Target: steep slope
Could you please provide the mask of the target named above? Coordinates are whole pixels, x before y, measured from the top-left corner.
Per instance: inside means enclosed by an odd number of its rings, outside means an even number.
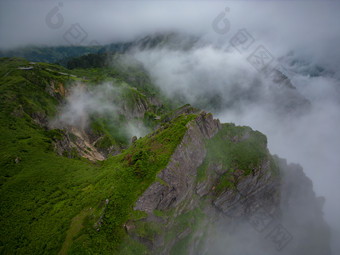
[[[88,69],[68,70],[56,65],[29,62],[25,60],[4,58],[0,63],[1,115],[0,194],[1,198],[0,213],[0,252],[6,254],[200,254],[234,254],[232,245],[225,246],[223,242],[244,237],[245,232],[238,233],[245,223],[261,210],[288,228],[295,239],[287,244],[287,254],[298,254],[309,250],[308,246],[311,241],[328,255],[328,228],[322,218],[322,207],[312,190],[312,185],[298,166],[288,166],[280,159],[271,156],[267,148],[267,139],[263,134],[248,127],[240,127],[233,124],[222,124],[210,114],[187,105],[170,111],[162,104],[146,78],[142,86],[135,84],[144,74],[134,75],[128,72],[117,72],[115,78],[121,74],[121,81],[115,83],[120,92],[118,98],[106,92],[110,103],[118,106],[119,114],[110,118],[95,111],[88,115],[89,125],[82,126],[77,122],[51,129],[49,118],[58,116],[68,101],[72,101],[73,90],[80,84],[81,90],[88,95],[87,100],[96,95],[97,71],[105,76],[99,80],[110,81],[110,73],[105,70]],[[131,144],[120,141],[116,131],[122,129],[124,121],[141,121],[154,129],[147,135],[133,139]],[[263,247],[246,246],[241,240],[242,247],[233,247],[237,250],[246,247],[260,253]],[[121,146],[113,153],[107,150],[116,143]],[[267,254],[275,254],[275,248],[265,246]],[[298,204],[299,214],[291,204]],[[299,202],[305,197],[309,198],[307,203]],[[104,140],[101,150],[97,143]],[[310,218],[301,216],[308,211]],[[88,74],[87,80],[80,74]],[[324,238],[318,238],[321,232]],[[216,247],[223,247],[221,252]]]
[[[170,159],[166,167],[156,174],[156,179],[136,201],[133,208],[141,217],[128,220],[124,226],[129,237],[122,246],[120,254],[233,254],[237,253],[266,254],[330,254],[329,241],[329,229],[322,216],[322,205],[315,195],[310,181],[296,165],[288,165],[281,159],[272,156],[268,153],[266,136],[248,127],[239,127],[232,124],[220,124],[218,120],[213,120],[212,115],[201,112],[195,119],[187,124],[188,129]],[[252,242],[244,243],[242,238],[250,238]],[[136,241],[144,246],[136,246]],[[311,242],[314,248],[310,248]]]
[[[91,87],[91,81],[85,79],[60,66],[42,63],[35,63],[22,59],[3,58],[0,62],[0,87],[1,97],[0,106],[1,132],[0,159],[1,227],[0,250],[6,254],[20,253],[31,254],[41,253],[54,254],[60,250],[72,220],[76,215],[87,215],[89,207],[99,204],[105,197],[106,189],[95,188],[96,183],[105,175],[96,159],[104,159],[110,151],[110,147],[117,145],[119,152],[130,143],[131,137],[126,137],[116,133],[111,128],[112,122],[107,123],[99,116],[92,116],[90,124],[84,130],[74,126],[64,126],[59,129],[51,129],[50,120],[58,116],[60,106],[70,94],[73,83],[87,84],[89,91]],[[122,114],[128,113],[123,121],[117,118],[117,123],[122,123],[129,118],[153,126],[155,113],[161,106],[154,106],[145,95],[124,83],[123,96],[118,98],[119,102],[127,107],[122,107]],[[135,110],[142,102],[148,106],[143,111]],[[87,159],[92,160],[95,164],[91,163]]]
[[[63,134],[57,130],[47,130],[44,126],[46,122],[46,116],[55,114],[58,98],[63,97],[63,84],[69,78],[48,70],[54,67],[43,63],[38,66],[25,60],[15,59],[1,59],[0,88],[1,92],[0,121],[1,128],[0,163],[0,195],[1,199],[0,214],[1,227],[0,234],[0,249],[2,254],[16,254],[57,253],[64,239],[72,217],[77,214],[92,201],[94,197],[86,197],[83,189],[94,182],[93,176],[98,172],[98,167],[84,160],[71,159],[58,156],[53,147],[53,143],[62,138]],[[53,83],[55,97],[44,90]],[[18,69],[30,66],[34,66],[34,69]]]
[[[58,131],[62,137],[54,144],[59,155],[65,154],[70,157],[75,157],[75,152],[90,159],[104,159],[109,154],[115,154],[119,152],[129,144],[132,137],[130,133],[124,132],[124,126],[132,124],[138,127],[145,126],[145,129],[154,127],[156,115],[164,113],[167,109],[160,100],[158,91],[153,86],[146,74],[141,71],[129,72],[128,76],[122,71],[115,71],[112,67],[110,71],[102,70],[88,70],[78,69],[74,72],[57,65],[30,62],[20,59],[3,58],[1,64],[3,97],[15,97],[11,100],[4,99],[4,109],[11,109],[11,114],[20,116],[26,113],[37,123],[45,129],[58,128],[63,131]],[[58,114],[62,111],[70,111],[70,106],[74,111],[75,116],[68,116],[62,120]],[[100,111],[95,109],[100,104],[106,105],[108,109]],[[86,99],[93,98],[92,105],[87,105]],[[83,116],[79,116],[79,111],[83,111]],[[80,123],[76,124],[77,116]],[[85,72],[88,77],[82,77]],[[100,82],[97,77],[101,77]]]
[[[278,175],[278,170],[266,147],[266,140],[265,136],[246,127],[237,127],[231,124],[220,124],[218,120],[213,120],[212,115],[201,112],[193,123],[189,125],[186,133],[170,160],[166,168],[157,174],[159,181],[152,184],[136,202],[134,209],[146,212],[145,218],[138,221],[131,221],[126,224],[126,229],[131,236],[142,243],[156,254],[187,254],[190,243],[194,242],[191,253],[197,255],[199,247],[206,241],[202,237],[212,223],[224,215],[231,217],[239,217],[250,214],[258,207],[257,200],[267,205],[271,211],[278,210],[280,191]],[[256,193],[255,199],[248,202],[247,198]],[[152,226],[157,226],[157,231],[153,230]],[[144,231],[150,228],[150,232]],[[239,202],[243,199],[245,203]]]

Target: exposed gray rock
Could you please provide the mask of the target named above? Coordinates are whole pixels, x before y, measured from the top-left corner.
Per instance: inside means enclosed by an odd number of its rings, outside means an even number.
[[[183,138],[181,143],[177,147],[166,168],[160,172],[157,176],[164,181],[168,185],[163,185],[158,182],[153,183],[137,201],[134,209],[145,211],[150,214],[154,209],[165,210],[176,206],[186,198],[190,197],[194,191],[194,187],[195,177],[197,173],[197,167],[202,164],[206,154],[206,150],[204,142],[204,138],[211,138],[217,133],[221,126],[219,121],[213,119],[211,114],[200,114],[195,120],[188,123],[187,126],[187,131]]]
[[[274,211],[277,209],[280,202],[280,184],[279,179],[272,176],[270,172],[271,171],[268,159],[260,166],[259,170],[254,171],[254,175],[249,175],[239,181],[236,185],[236,191],[233,191],[239,194],[238,195],[230,196],[235,198],[233,202],[234,203],[230,208],[229,203],[219,203],[224,213],[233,217],[252,214],[257,206],[266,207],[267,211]],[[218,208],[217,202],[220,198],[218,197],[215,204]],[[254,205],[254,203],[261,203],[261,205]]]
[[[117,104],[120,106],[118,110],[118,114],[122,114],[123,115],[128,119],[140,118],[144,118],[144,116],[145,112],[151,110],[150,105],[149,107],[149,102],[145,99],[141,97],[136,97],[138,98],[135,98],[133,103],[132,106],[130,101],[129,103],[125,100]]]
[[[44,110],[43,112],[38,112],[32,113],[31,117],[33,118],[34,122],[42,127],[47,128],[48,126],[48,119],[46,114]]]
[[[151,97],[149,97],[148,100],[151,104],[157,106],[159,108],[163,106],[163,104],[157,97],[153,96]]]

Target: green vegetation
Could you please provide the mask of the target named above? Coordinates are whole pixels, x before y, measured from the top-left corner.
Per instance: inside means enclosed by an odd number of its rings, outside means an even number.
[[[53,143],[62,137],[63,133],[57,130],[46,130],[32,119],[36,112],[42,112],[50,115],[54,114],[58,100],[45,92],[45,85],[51,82],[65,82],[64,76],[57,76],[42,69],[49,64],[45,64],[35,70],[18,70],[18,66],[25,66],[29,64],[26,60],[3,59],[0,63],[1,69],[0,91],[1,95],[0,107],[1,111],[0,116],[1,138],[0,153],[0,192],[1,200],[0,213],[1,217],[0,248],[4,254],[34,254],[40,252],[51,254],[58,253],[66,237],[66,233],[71,223],[72,218],[86,208],[100,199],[99,194],[89,196],[81,189],[96,182],[93,178],[98,172],[98,167],[85,160],[76,160],[58,156],[53,150]],[[44,76],[45,81],[38,81],[34,75]],[[24,72],[35,72],[30,74]]]
[[[82,190],[87,186],[96,184],[93,178],[97,173],[99,168],[85,161],[60,157],[53,152],[52,145],[53,140],[47,137],[41,128],[29,123],[24,119],[8,120],[6,124],[21,127],[14,130],[8,128],[1,124],[1,186],[0,190],[1,202],[0,210],[2,227],[0,232],[3,251],[7,254],[19,253],[32,254],[43,251],[50,254],[57,253],[66,237],[66,233],[74,216],[100,199],[100,194],[88,194]]]
[[[62,247],[62,248],[59,253],[60,255],[67,254],[67,252],[74,236],[79,232],[82,226],[83,221],[86,216],[91,212],[92,208],[91,209],[85,210],[84,210],[78,215],[73,218],[69,229],[67,232],[67,235]]]
[[[219,178],[218,183],[216,189],[217,194],[219,194],[224,190],[230,188],[236,190],[236,180],[233,174],[235,170],[234,169],[230,169],[227,173],[225,173]]]
[[[227,170],[219,179],[216,189],[217,194],[218,194],[227,187],[230,188],[235,188],[235,184],[237,183],[238,179],[253,173],[268,156],[271,160],[273,173],[276,171],[275,164],[272,160],[267,148],[267,141],[266,136],[257,131],[253,131],[250,127],[244,126],[236,126],[230,123],[222,124],[222,128],[216,136],[209,140],[206,140],[207,152],[206,158],[202,164],[198,169],[197,178],[197,182],[203,182],[207,177],[207,170],[211,164],[219,165],[223,169]]]
[[[140,237],[143,238],[153,241],[154,241],[154,239],[157,235],[161,234],[161,230],[162,230],[159,223],[142,221],[138,221],[135,223],[135,227],[136,227],[132,233],[133,234],[135,234]]]
[[[89,55],[72,62],[74,69],[70,70],[58,65],[42,63],[31,63],[24,59],[0,58],[0,140],[0,225],[0,254],[148,254],[147,247],[125,234],[130,222],[135,228],[130,231],[136,236],[151,241],[166,229],[165,244],[174,241],[180,233],[184,237],[177,241],[170,254],[187,254],[187,244],[193,240],[195,232],[204,220],[202,206],[175,216],[175,210],[163,211],[154,210],[154,215],[165,220],[165,225],[147,222],[145,212],[133,210],[135,202],[152,183],[157,181],[164,185],[169,185],[156,176],[158,172],[164,169],[187,130],[187,125],[197,117],[198,110],[189,105],[173,110],[173,105],[153,86],[147,73],[138,65],[131,67],[121,65],[117,56],[113,60],[113,67],[97,67],[98,56]],[[100,82],[111,82],[119,91],[118,96],[112,99],[115,104],[123,105],[126,112],[110,116],[89,116],[89,124],[90,133],[95,139],[94,147],[86,146],[84,150],[90,152],[96,149],[104,151],[113,146],[123,151],[118,155],[110,156],[104,162],[92,162],[79,156],[76,148],[57,154],[55,146],[67,136],[73,142],[77,142],[78,136],[66,130],[49,129],[47,125],[49,119],[55,117],[69,89],[75,81],[85,83],[91,90]],[[223,169],[230,169],[219,178],[216,191],[220,192],[227,187],[234,187],[234,172],[241,171],[244,177],[256,169],[268,155],[265,136],[247,127],[237,127],[232,124],[224,124],[222,130],[212,139],[206,141],[207,153],[206,158],[198,170],[197,181],[201,182],[207,178],[207,170],[211,164],[221,164]],[[151,129],[158,125],[158,129],[130,144],[129,138],[124,128],[128,121],[142,122]],[[143,117],[129,118],[128,114],[142,104],[147,110]],[[185,209],[191,201],[183,201],[179,208]],[[171,219],[173,227],[167,230],[167,225]],[[272,169],[276,169],[274,161],[270,161]],[[153,100],[160,100],[163,104],[152,103]]]
[[[175,103],[171,101],[161,92],[159,88],[153,85],[147,72],[139,62],[133,62],[129,65],[124,63],[132,60],[126,60],[126,57],[120,54],[112,54],[106,53],[104,54],[91,54],[70,60],[68,65],[72,69],[72,73],[80,77],[84,78],[89,82],[96,83],[96,84],[104,82],[113,82],[127,84],[132,88],[134,88],[144,96],[148,98],[152,98],[156,96],[162,103],[164,107],[158,114],[163,114],[172,108],[176,108],[180,106],[180,102]],[[129,98],[129,94],[125,96]]]
[[[166,166],[170,158],[186,131],[186,124],[195,118],[197,115],[180,115],[161,129],[143,138],[138,139],[134,144],[120,154],[109,158],[103,163],[101,180],[95,185],[103,190],[107,190],[107,197],[110,201],[103,215],[103,228],[97,233],[92,227],[98,219],[89,217],[85,218],[87,228],[83,228],[79,237],[75,240],[71,249],[72,252],[82,254],[88,251],[95,253],[95,249],[100,245],[102,251],[109,253],[114,251],[124,238],[126,234],[122,227],[124,223],[133,217],[133,206],[138,197],[155,181],[157,173]]]
[[[83,158],[77,157],[74,151],[72,159],[65,156],[58,156],[54,150],[54,144],[66,135],[61,129],[46,130],[46,122],[57,113],[57,107],[64,98],[66,89],[71,85],[72,81],[86,81],[73,72],[57,65],[41,63],[31,63],[23,59],[1,58],[0,63],[0,110],[1,141],[0,150],[0,194],[1,198],[0,211],[0,222],[1,226],[0,237],[0,252],[6,254],[35,254],[39,253],[54,254],[80,254],[87,253],[99,246],[103,253],[112,253],[127,238],[122,225],[129,218],[133,219],[144,217],[133,215],[132,207],[137,197],[154,181],[156,173],[166,165],[169,158],[186,131],[185,125],[196,116],[180,116],[157,132],[147,137],[139,139],[127,150],[117,156],[109,158],[106,162],[94,164]],[[120,134],[118,129],[114,130],[107,119],[93,116],[91,122],[92,131],[98,135],[105,135],[96,144],[100,149],[124,142],[124,135]],[[132,97],[134,101],[146,99],[143,93],[124,84],[130,91],[126,98]],[[103,227],[98,224],[100,231],[96,231],[93,226],[101,220]],[[154,113],[148,113],[150,124]],[[74,141],[76,137],[71,132],[70,139]],[[142,247],[131,240],[135,247]],[[106,206],[105,199],[109,199],[110,203]],[[89,237],[92,244],[87,246]],[[117,123],[123,120],[118,116]],[[29,69],[18,69],[24,67]]]
[[[130,236],[126,236],[122,242],[120,246],[119,253],[117,254],[124,255],[137,255],[135,254],[141,255],[145,255],[150,254],[150,253],[146,246],[135,240]]]
[[[67,68],[71,69],[78,68],[92,68],[90,67],[98,68],[103,67],[108,64],[107,63],[106,58],[107,60],[107,56],[103,54],[87,54],[89,55],[84,55],[76,58],[70,59],[67,64]]]
[[[180,240],[178,240],[172,248],[170,252],[171,255],[183,255],[188,254],[188,245],[193,238],[195,232],[198,231],[203,222],[206,217],[201,208],[199,207],[195,209],[184,213],[178,216],[174,220],[174,225],[166,234],[165,239],[165,243],[175,239],[177,237],[182,234],[185,237]]]

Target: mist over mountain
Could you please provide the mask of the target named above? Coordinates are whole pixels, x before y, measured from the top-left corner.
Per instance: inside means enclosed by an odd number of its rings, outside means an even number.
[[[1,1],[0,6],[0,55],[1,127],[2,132],[0,189],[1,195],[1,225],[0,253],[103,254],[338,254],[340,233],[339,215],[340,137],[338,130],[340,123],[340,34],[339,1],[303,1],[179,2],[63,1]]]
[[[189,52],[177,51],[164,47],[148,50],[137,50],[134,54],[146,67],[156,82],[166,93],[174,98],[183,98],[195,106],[207,109],[217,114],[223,122],[233,122],[244,125],[249,125],[267,134],[271,151],[285,157],[292,162],[298,162],[303,165],[308,176],[312,178],[315,189],[326,197],[325,212],[335,233],[338,233],[336,225],[337,206],[336,189],[338,170],[337,154],[340,150],[336,128],[339,124],[339,80],[333,68],[328,69],[312,62],[307,63],[305,58],[300,59],[292,54],[282,57],[281,77],[283,72],[285,79],[270,77],[260,74],[235,50],[230,52],[208,45],[195,47]]]

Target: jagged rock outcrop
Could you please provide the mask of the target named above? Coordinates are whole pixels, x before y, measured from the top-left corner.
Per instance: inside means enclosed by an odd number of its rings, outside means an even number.
[[[278,207],[280,199],[280,183],[278,178],[272,177],[269,160],[265,160],[254,174],[248,175],[236,184],[236,189],[227,189],[218,196],[213,202],[214,205],[226,215],[232,217],[240,217],[255,212],[260,207],[266,207],[266,211],[275,212]]]
[[[197,168],[203,161],[205,157],[206,151],[204,144],[204,138],[208,139],[214,136],[221,128],[220,120],[214,120],[211,114],[207,114],[203,111],[193,122],[189,122],[187,127],[188,129],[182,141],[177,148],[169,162],[167,167],[156,176],[164,182],[156,182],[149,187],[144,194],[140,197],[136,203],[135,209],[151,213],[156,209],[159,210],[165,210],[176,206],[186,198],[193,196],[195,177]]]
[[[159,232],[151,239],[138,234],[138,221],[128,221],[125,228],[130,236],[147,247],[152,254],[169,254],[174,251],[185,242],[187,254],[234,254],[231,250],[236,249],[242,250],[242,245],[230,244],[229,249],[215,249],[216,243],[223,248],[223,236],[230,239],[265,232],[269,241],[263,241],[260,235],[254,237],[254,241],[260,238],[259,244],[250,243],[243,245],[247,251],[252,250],[256,253],[262,251],[266,254],[300,254],[309,250],[308,242],[312,240],[317,246],[325,248],[325,254],[329,254],[329,241],[328,228],[322,218],[322,207],[315,196],[310,182],[301,169],[296,169],[271,156],[267,150],[265,137],[258,132],[247,128],[230,125],[224,126],[217,120],[213,119],[212,115],[201,112],[195,119],[187,124],[188,130],[172,156],[166,168],[159,172],[155,181],[135,203],[134,210],[139,210],[147,213],[147,217],[139,221],[149,224],[158,226]],[[258,163],[251,162],[248,169],[237,160],[244,155],[235,154],[242,144],[264,153]],[[227,146],[234,148],[223,156],[232,158],[231,163],[227,164],[216,157],[211,158],[209,152],[215,145],[216,140],[224,140]],[[271,234],[280,225],[290,229],[286,234],[288,238],[280,243]],[[316,240],[318,231],[325,233],[324,238]],[[198,176],[204,165],[206,165],[204,178]],[[303,217],[303,212],[312,215],[296,224]],[[302,214],[295,215],[295,203]],[[278,164],[282,172],[283,178],[278,170]],[[307,197],[308,202],[300,202]],[[280,251],[287,246],[284,252]],[[304,224],[311,225],[307,228]],[[316,252],[310,254],[322,254]]]
[[[31,116],[35,123],[39,125],[44,128],[47,128],[48,126],[48,119],[46,114],[44,110],[43,112],[35,112],[31,114]]]
[[[136,202],[134,209],[144,211],[149,215],[147,221],[153,222],[153,218],[154,210],[165,211],[174,210],[174,216],[180,215],[188,211],[198,209],[202,199],[206,199],[208,205],[204,208],[206,216],[212,222],[220,217],[219,215],[234,217],[239,217],[256,210],[259,205],[252,203],[256,200],[244,200],[248,197],[256,193],[257,199],[263,199],[272,212],[278,207],[279,199],[279,186],[276,180],[271,174],[269,158],[267,158],[249,175],[244,178],[240,178],[244,174],[242,170],[235,171],[233,178],[240,179],[235,186],[237,189],[223,189],[221,193],[216,193],[215,189],[222,175],[231,170],[222,166],[222,164],[212,162],[209,166],[206,180],[197,183],[197,169],[203,163],[207,152],[206,141],[212,138],[223,128],[218,120],[214,120],[212,115],[203,111],[192,121],[187,124],[188,130],[170,160],[166,168],[161,171],[157,176],[160,180],[153,183]],[[192,228],[187,228],[173,240],[164,245],[164,242],[155,242],[151,247],[162,254],[168,254],[171,249],[177,242],[186,237],[192,232]],[[250,135],[246,133],[234,141],[239,142],[247,139]],[[166,229],[171,229],[176,223],[166,225]],[[145,243],[150,248],[150,239]],[[159,244],[163,247],[160,251]],[[241,203],[242,199],[247,202]],[[142,239],[134,237],[138,240]]]
[[[65,97],[68,93],[67,89],[63,86],[63,84],[59,82],[58,84],[57,82],[53,81],[52,80],[50,84],[46,84],[45,91],[46,92],[53,97],[55,97],[60,101],[62,101],[63,97]]]
[[[145,111],[146,112],[150,110],[149,102],[145,99],[141,97],[137,97],[136,99],[131,102],[123,101],[123,102],[118,113],[124,115],[127,119],[140,118],[144,118]]]
[[[56,139],[54,143],[54,150],[61,156],[66,156],[70,158],[83,157],[88,159],[93,162],[97,161],[101,161],[105,159],[105,157],[102,152],[98,151],[95,146],[96,140],[93,139],[96,137],[92,137],[87,134],[92,132],[86,132],[82,131],[75,127],[72,127],[65,130],[65,134],[63,135],[61,139]]]

